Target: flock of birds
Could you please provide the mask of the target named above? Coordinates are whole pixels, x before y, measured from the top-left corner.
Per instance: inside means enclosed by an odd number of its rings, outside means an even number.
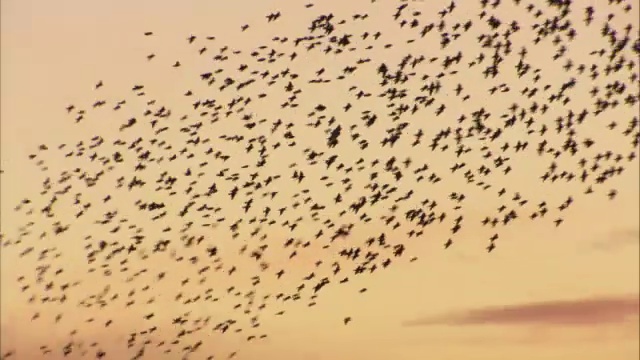
[[[118,319],[97,320],[104,309],[148,308],[160,295],[170,299],[181,311],[168,318],[146,311],[126,340],[132,359],[141,359],[155,347],[175,358],[231,358],[238,354],[203,354],[207,333],[239,333],[249,342],[265,340],[260,322],[282,314],[294,301],[313,308],[325,290],[417,258],[409,246],[419,238],[453,247],[466,221],[479,222],[487,231],[486,252],[498,251],[501,229],[516,222],[538,221],[560,226],[568,208],[599,194],[613,199],[618,193],[609,180],[625,172],[625,163],[636,166],[640,132],[638,116],[619,118],[616,108],[639,108],[638,59],[640,48],[637,30],[630,24],[619,28],[612,19],[635,10],[624,1],[611,1],[601,9],[566,0],[533,3],[480,0],[463,4],[448,0],[437,13],[425,13],[420,2],[399,2],[390,14],[376,10],[377,2],[355,14],[315,14],[305,34],[283,34],[248,51],[218,44],[214,36],[189,35],[184,41],[196,55],[210,60],[210,71],[191,71],[203,90],[183,89],[189,112],[176,116],[171,104],[162,105],[147,94],[152,90],[134,83],[130,94],[113,103],[101,95],[109,81],[95,84],[96,101],[88,106],[70,105],[65,109],[79,126],[91,122],[91,114],[102,112],[115,119],[139,101],[145,110],[124,116],[115,138],[96,135],[73,144],[42,145],[29,157],[44,174],[41,192],[21,201],[14,209],[27,219],[14,236],[2,235],[2,249],[37,262],[34,272],[16,275],[24,300],[33,306],[32,327],[58,326],[67,316],[54,310],[62,303],[73,304],[91,315],[69,333],[69,340],[61,349],[42,344],[40,353],[105,358],[111,355],[97,340],[89,345],[76,340],[80,328],[112,326]],[[559,204],[529,195],[530,189],[515,191],[504,181],[513,173],[539,180],[540,187],[568,189],[565,199]],[[83,253],[85,263],[71,273],[65,270],[70,261],[58,244],[70,242]],[[501,205],[477,219],[465,220],[465,205],[491,200]],[[150,53],[146,60],[188,71],[187,61]],[[266,14],[266,26],[276,26],[290,15],[284,10]],[[426,227],[448,226],[451,234],[442,239],[430,239]],[[49,168],[48,157],[70,162],[72,168],[59,172]],[[184,269],[173,275],[163,266],[149,265],[154,258],[158,264],[181,263]],[[360,238],[354,231],[374,225],[386,229]],[[617,149],[607,148],[596,136],[614,136]],[[207,311],[225,305],[224,318],[216,319]],[[3,349],[2,360],[21,355],[16,349]],[[549,165],[537,174],[529,164],[542,161]],[[587,36],[592,48],[570,47]],[[163,294],[154,294],[154,285],[166,281]],[[417,49],[400,54],[398,62],[389,61],[404,47]],[[298,277],[292,262],[309,271]],[[340,316],[344,326],[353,320],[346,314]],[[254,26],[242,25],[241,32],[254,31]],[[502,7],[509,7],[508,15],[497,15]],[[186,290],[186,284],[195,284],[197,290]],[[101,288],[92,294],[88,284]],[[310,3],[301,11],[315,11]],[[311,62],[320,66],[308,72]],[[153,337],[162,331],[168,338]]]

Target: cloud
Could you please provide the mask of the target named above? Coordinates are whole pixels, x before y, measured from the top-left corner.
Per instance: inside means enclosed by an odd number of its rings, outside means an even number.
[[[412,320],[404,323],[403,326],[458,325],[531,325],[536,324],[545,325],[584,326],[600,324],[621,323],[630,317],[639,316],[640,299],[637,294],[631,296],[625,296],[602,298],[592,298],[562,301],[552,301],[495,307],[488,307],[470,310],[438,316]]]
[[[608,234],[604,239],[600,239],[595,241],[591,244],[592,248],[600,250],[608,251],[622,247],[632,245],[636,245],[640,244],[640,228],[629,228],[623,229],[615,230]]]

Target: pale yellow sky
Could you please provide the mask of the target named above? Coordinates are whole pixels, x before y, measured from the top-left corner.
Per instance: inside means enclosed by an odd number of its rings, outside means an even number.
[[[224,256],[225,270],[232,262],[240,268],[235,276],[211,275],[206,285],[198,285],[195,275],[184,289],[176,289],[194,268],[158,257],[129,260],[130,271],[106,277],[87,273],[83,236],[119,240],[87,219],[75,222],[72,196],[55,209],[60,220],[75,226],[66,236],[37,239],[46,226],[38,212],[43,174],[26,158],[45,142],[51,150],[41,154],[55,183],[61,171],[80,167],[98,171],[99,167],[55,149],[60,142],[71,146],[100,134],[107,142],[153,136],[140,125],[120,134],[117,127],[134,115],[141,121],[148,99],[172,109],[172,122],[187,112],[192,123],[199,115],[189,108],[193,99],[215,98],[224,105],[234,96],[230,88],[220,94],[200,81],[199,74],[225,67],[216,87],[243,63],[250,66],[239,82],[248,79],[249,71],[268,67],[273,74],[287,68],[303,77],[298,109],[281,110],[286,79],[269,88],[262,82],[251,85],[252,105],[246,107],[260,120],[306,123],[308,114],[320,102],[344,124],[357,123],[364,105],[378,114],[378,126],[360,132],[372,141],[365,155],[346,139],[335,149],[327,151],[317,129],[296,131],[297,149],[311,148],[340,156],[345,163],[394,155],[401,161],[409,155],[417,166],[425,162],[445,180],[433,187],[424,181],[414,187],[408,175],[398,183],[398,197],[413,187],[417,194],[413,206],[426,197],[437,200],[445,210],[452,206],[447,194],[457,190],[465,192],[465,226],[449,250],[441,249],[455,214],[450,212],[447,224],[426,227],[424,237],[408,239],[405,230],[392,231],[378,220],[386,208],[364,210],[375,220],[364,226],[357,217],[338,219],[338,210],[329,206],[324,215],[341,223],[358,223],[344,246],[356,246],[385,230],[389,241],[406,243],[407,254],[387,269],[365,276],[350,276],[350,284],[327,286],[312,309],[303,301],[267,305],[256,334],[268,333],[269,338],[248,344],[243,334],[195,333],[189,341],[206,340],[195,359],[214,352],[219,359],[236,350],[238,359],[417,359],[637,359],[640,355],[638,337],[639,249],[639,163],[623,160],[624,174],[604,184],[592,197],[584,197],[584,185],[539,183],[538,177],[549,164],[529,154],[512,154],[512,174],[490,178],[495,188],[484,192],[449,176],[453,157],[426,149],[434,130],[483,106],[497,118],[513,101],[529,106],[532,100],[521,101],[520,90],[532,84],[508,75],[488,81],[466,71],[468,63],[481,52],[475,42],[480,30],[473,30],[442,54],[435,36],[407,45],[410,30],[397,28],[390,19],[397,2],[328,0],[307,9],[302,2],[280,0],[223,2],[192,0],[188,2],[114,0],[107,2],[79,1],[8,0],[1,3],[1,68],[0,145],[2,233],[15,240],[18,227],[31,220],[37,224],[21,245],[2,247],[1,353],[16,348],[18,360],[41,358],[39,347],[46,344],[58,351],[48,358],[62,358],[61,349],[69,340],[68,332],[78,328],[76,339],[86,345],[98,340],[110,359],[125,358],[128,333],[149,328],[141,317],[153,311],[160,329],[144,356],[155,359],[177,359],[180,355],[156,353],[155,342],[173,339],[169,320],[191,310],[191,320],[211,315],[211,325],[240,313],[232,311],[237,299],[184,305],[173,300],[177,291],[193,297],[211,286],[220,297],[231,284],[247,290],[255,265],[235,256]],[[410,130],[393,150],[378,145],[390,123],[371,72],[381,61],[393,66],[405,55],[454,56],[461,49],[464,54],[457,79],[443,81],[446,116],[434,117],[432,107],[411,117]],[[259,63],[245,55],[217,64],[210,60],[224,45],[247,54],[263,44],[275,47],[273,36],[300,37],[315,15],[332,12],[338,20],[367,12],[372,19],[345,25],[343,32],[383,32],[374,49],[329,57],[308,54],[299,46],[297,61],[279,60],[272,64]],[[312,246],[312,251],[289,262],[281,244],[289,237],[311,239],[318,229],[305,211],[287,218],[305,217],[297,234],[274,226],[261,232],[268,235],[270,276],[262,275],[259,294],[287,292],[315,267],[313,263],[322,255],[327,265],[339,258]],[[67,304],[25,304],[29,296],[43,291],[21,291],[16,279],[23,274],[33,284],[38,255],[18,256],[29,245],[38,250],[53,248],[64,256],[51,262],[52,269],[65,268],[55,284],[82,280],[82,285],[69,290]],[[255,208],[289,206],[293,194],[308,186],[315,202],[329,202],[338,190],[337,185],[328,191],[317,179],[324,174],[304,164],[307,177],[300,187],[289,185],[290,163],[305,164],[299,152],[280,148],[260,172],[283,176],[274,186],[280,193],[272,203],[256,200]],[[111,182],[83,191],[83,201],[92,201],[94,217],[117,208],[154,238],[166,225],[179,229],[183,220],[175,216],[158,225],[134,216],[133,197],[178,202],[147,189],[132,195],[110,189],[122,170],[114,170]],[[596,10],[593,29],[578,25],[578,35],[568,52],[575,63],[591,64],[590,51],[608,45],[597,35],[609,11],[616,14],[612,21],[621,35],[627,22],[633,24],[632,39],[638,38],[637,0],[632,11],[624,14],[621,4]],[[627,138],[602,129],[613,118],[624,128],[635,110],[623,105],[579,128],[579,138],[593,137],[597,142],[583,157],[609,150],[626,155],[633,150]],[[516,191],[531,200],[520,220],[501,229],[496,250],[488,255],[484,249],[494,231],[481,227],[479,221],[502,204],[495,193],[504,186],[510,199]],[[108,283],[123,299],[132,288],[138,293],[162,269],[168,277],[137,298],[136,306],[125,308],[122,299],[100,310],[75,307],[80,300],[100,292]],[[542,69],[540,87],[547,83],[557,86],[570,77],[549,59],[552,50],[549,44],[534,48],[527,43],[531,66]],[[228,166],[231,172],[246,158],[241,146],[218,142],[217,136],[244,130],[222,121],[208,129],[211,145],[240,159],[221,165],[210,160],[214,173]],[[524,29],[513,37],[514,52],[532,38],[527,10],[509,5],[494,11],[502,19],[517,19]],[[369,70],[357,70],[350,80],[324,85],[306,84],[316,71],[326,67],[326,78],[334,77],[360,58],[372,58]],[[228,255],[247,239],[231,240],[226,225],[213,230],[192,229]],[[450,2],[410,2],[406,13],[420,10],[425,21],[438,21],[437,12]],[[569,106],[575,113],[590,105],[588,78],[583,76]],[[347,116],[339,109],[347,102],[360,103],[346,94],[351,84],[374,92]],[[239,203],[226,201],[230,184],[220,183],[222,213],[231,220],[243,215]],[[571,194],[576,198],[561,227],[555,228],[556,208]],[[369,171],[350,175],[354,183],[349,202],[361,196]],[[528,216],[544,198],[550,205],[546,221],[528,221]],[[34,199],[36,216],[28,217],[13,210],[23,197]],[[166,164],[147,169],[151,179],[164,170],[182,174],[185,162]],[[471,19],[480,26],[476,13],[460,6],[446,23]],[[87,110],[86,119],[77,125],[64,108],[70,103]],[[426,130],[423,148],[412,148],[406,143],[419,126]],[[566,110],[556,108],[536,120],[553,128],[557,117],[566,115]],[[460,105],[452,90],[461,82],[472,99]],[[490,97],[486,89],[507,82],[512,93]],[[435,76],[442,70],[435,63],[415,71]],[[512,130],[501,139],[513,144],[525,135]],[[268,26],[264,15],[280,9],[282,17]],[[272,272],[284,267],[290,275],[276,283]],[[145,84],[145,97],[136,97],[131,90],[134,84]],[[101,199],[110,192],[115,196],[110,208],[102,208]],[[620,190],[615,201],[607,201],[605,194],[611,187]],[[145,267],[147,274],[126,283],[126,277]],[[570,19],[580,25],[583,14],[578,6]],[[168,142],[184,141],[183,134],[167,133]],[[327,173],[337,184],[346,174],[333,171]],[[559,166],[574,166],[576,158],[560,159]],[[110,110],[123,98],[128,101],[118,113]],[[95,111],[90,105],[102,98],[108,103]],[[291,54],[291,45],[279,44],[276,50]],[[464,159],[479,168],[477,153]],[[185,39],[192,33],[199,37],[190,47]],[[550,144],[562,144],[560,137],[549,135]],[[603,89],[606,83],[602,76],[593,82]],[[258,91],[269,94],[264,102],[257,99]],[[347,327],[341,323],[346,315],[354,319]],[[195,98],[184,100],[185,91],[192,90]],[[155,304],[139,306],[153,295]],[[64,313],[61,322],[53,323],[57,313]],[[395,43],[391,50],[380,49],[386,43]],[[105,83],[101,89],[93,90],[99,79]],[[250,249],[257,247],[257,238],[251,238]],[[251,24],[245,33],[240,31],[241,24]],[[204,45],[209,56],[197,55]],[[37,310],[43,317],[30,322]],[[102,327],[109,318],[114,322],[109,328]],[[531,138],[530,148],[542,139]],[[272,315],[286,309],[285,317]],[[181,68],[170,66],[179,59]]]

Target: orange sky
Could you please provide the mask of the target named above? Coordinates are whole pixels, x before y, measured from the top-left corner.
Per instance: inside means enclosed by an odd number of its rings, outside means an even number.
[[[451,249],[441,250],[449,231],[447,226],[427,230],[427,237],[406,241],[409,255],[419,255],[419,262],[401,262],[372,276],[353,278],[350,285],[329,287],[312,310],[304,302],[284,307],[287,317],[263,319],[261,331],[270,334],[266,340],[248,345],[240,335],[209,336],[203,351],[223,354],[238,350],[238,359],[399,359],[523,359],[637,359],[640,355],[638,339],[639,248],[638,163],[625,163],[625,174],[604,187],[619,189],[619,197],[609,202],[603,194],[588,199],[570,185],[541,185],[536,175],[547,163],[521,157],[510,178],[495,183],[521,193],[534,203],[543,198],[555,208],[571,193],[577,198],[562,227],[554,228],[551,216],[547,222],[518,222],[503,229],[495,252],[488,255],[484,249],[491,234],[474,221],[501,204],[491,195],[481,195],[477,188],[469,191],[464,215],[470,219]],[[7,0],[1,4],[1,103],[2,232],[13,238],[26,218],[12,210],[23,197],[37,198],[43,174],[25,159],[41,144],[75,143],[98,134],[110,140],[121,137],[116,128],[135,111],[142,112],[144,105],[129,94],[132,85],[144,83],[149,97],[171,106],[177,118],[189,103],[174,101],[188,89],[207,96],[197,74],[214,69],[196,51],[204,43],[211,53],[226,44],[246,52],[278,35],[303,34],[314,14],[331,11],[338,19],[356,13],[393,12],[391,3],[369,5],[369,1],[324,1],[310,9],[286,0],[220,2],[197,0],[187,2],[114,0],[106,2],[79,1]],[[2,248],[1,352],[18,348],[18,359],[38,359],[40,344],[62,347],[71,329],[79,329],[79,338],[87,344],[98,339],[111,358],[124,358],[122,345],[131,331],[143,329],[140,317],[150,311],[167,320],[189,310],[198,315],[228,316],[228,305],[211,307],[202,305],[180,306],[173,301],[175,281],[184,278],[187,268],[152,258],[143,264],[152,272],[161,267],[169,273],[167,282],[154,284],[155,305],[125,309],[108,306],[100,312],[67,305],[40,306],[45,318],[29,323],[34,310],[15,281],[22,274],[33,277],[36,257],[20,258],[16,247]],[[326,88],[305,86],[299,110],[280,114],[280,102],[266,102],[254,107],[257,118],[284,118],[286,123],[306,116],[319,101],[331,108],[344,106],[344,87],[327,97]],[[54,246],[65,256],[52,266],[65,268],[64,281],[73,281],[86,271],[82,239],[90,224],[79,222],[65,241],[41,240],[36,249]],[[496,108],[515,101],[516,96],[489,97],[483,89],[489,84],[471,76],[463,82],[469,93],[478,94],[462,111],[473,111],[479,107]],[[375,48],[367,57],[395,62],[408,52],[438,56],[436,41],[431,45],[399,44],[383,55]],[[432,167],[448,170],[452,159],[402,146],[394,150],[402,160],[410,152],[416,163],[427,157]],[[276,253],[273,265],[304,276],[313,268],[314,254],[301,256],[292,264],[283,264],[288,253]],[[599,147],[627,153],[633,149],[597,127],[579,130],[597,139]],[[347,61],[336,56],[332,65],[319,56],[290,68],[308,77],[321,67],[343,69]],[[104,288],[105,282],[86,275],[82,287],[70,290],[75,302]],[[446,195],[461,188],[458,181],[446,181],[426,195],[446,204]],[[283,151],[268,169],[273,174],[281,172],[292,162],[304,162],[292,152]],[[222,228],[198,232],[221,242],[222,251],[236,247]],[[64,109],[70,103],[88,109],[87,120],[76,125]],[[74,162],[51,155],[44,156],[49,170],[74,169]],[[387,229],[374,221],[365,227],[357,227],[351,237],[369,237]],[[573,43],[570,51],[576,62],[595,45],[582,39]],[[114,276],[110,291],[115,292],[144,287],[143,281],[126,283]],[[543,46],[530,56],[530,63],[545,68],[550,49]],[[614,24],[632,23],[637,32],[638,18],[617,9]],[[630,107],[620,107],[610,116],[624,124],[634,114]],[[403,33],[389,25],[379,25],[386,44]],[[441,8],[427,1],[410,3],[410,7],[430,14]],[[281,228],[266,231],[277,245],[291,235]],[[302,132],[297,143],[323,149],[318,140]],[[126,97],[131,101],[117,117],[110,111],[115,102]],[[263,16],[280,8],[283,18],[267,26]],[[279,282],[264,280],[265,292],[283,291]],[[347,144],[338,150],[357,161],[357,148]],[[100,97],[109,103],[103,111],[90,110],[91,104]],[[213,286],[224,291],[231,283],[228,277],[218,277]],[[58,214],[69,221],[76,211],[70,207],[58,209]],[[542,74],[553,79],[564,75],[550,65]],[[315,199],[332,198],[317,182]],[[97,202],[107,188],[98,187],[88,198]],[[368,156],[389,156],[373,143]],[[358,87],[375,86],[374,80],[359,76]],[[200,37],[196,45],[189,47],[185,38],[192,33]],[[217,127],[216,132],[232,134],[238,126]],[[153,353],[150,349],[147,355],[155,359],[180,357]],[[504,16],[524,11],[508,8],[497,11]],[[399,242],[407,235],[400,230],[389,237]],[[179,219],[169,219],[162,226],[180,227]],[[233,71],[242,61],[232,60],[224,66]],[[57,312],[66,314],[59,325],[52,322]],[[100,78],[105,84],[100,93],[92,89]],[[119,197],[108,211],[131,199]],[[106,330],[98,324],[113,318],[113,325]],[[349,327],[341,324],[345,315],[354,318]],[[164,165],[163,169],[183,171],[178,165]],[[606,9],[596,14],[597,22],[606,17]],[[144,57],[153,51],[157,57],[149,63]],[[356,24],[351,30],[362,33],[364,26]],[[252,25],[245,33],[238,28],[245,23]],[[282,193],[291,195],[298,190],[282,188]],[[208,35],[217,36],[211,43],[201,39]],[[247,264],[236,278],[248,275]],[[144,31],[154,31],[153,37],[143,37]],[[185,287],[185,293],[195,293],[195,287]],[[370,129],[366,136],[383,136]],[[233,204],[222,202],[217,205],[226,209]],[[84,322],[94,316],[98,325]],[[459,10],[458,16],[476,16]],[[177,59],[183,67],[171,69]],[[386,214],[369,210],[372,217]],[[369,288],[365,294],[357,293],[361,287]],[[549,113],[549,124],[558,115]],[[32,232],[42,231],[40,222]],[[294,278],[284,285],[297,285]],[[575,98],[574,103],[592,100]],[[161,332],[157,338],[172,336]]]

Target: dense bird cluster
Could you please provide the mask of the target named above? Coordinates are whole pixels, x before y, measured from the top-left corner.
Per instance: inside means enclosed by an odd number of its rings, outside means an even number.
[[[467,221],[486,227],[486,252],[499,250],[501,230],[515,222],[534,221],[561,226],[566,211],[576,203],[601,195],[614,199],[618,192],[609,180],[625,172],[625,164],[635,164],[640,137],[639,117],[621,118],[618,109],[639,107],[638,57],[640,50],[637,29],[631,24],[619,28],[612,19],[636,10],[623,1],[609,1],[600,10],[577,1],[557,0],[528,4],[518,1],[443,2],[438,12],[425,12],[423,2],[400,2],[389,14],[380,3],[363,4],[358,14],[316,13],[305,32],[281,35],[247,50],[220,43],[214,36],[189,35],[184,41],[196,56],[209,59],[208,70],[190,69],[186,59],[172,59],[160,49],[146,56],[149,62],[163,62],[197,81],[178,102],[188,104],[189,112],[176,114],[178,104],[160,104],[144,84],[132,84],[131,92],[111,102],[104,94],[108,80],[95,83],[95,103],[65,108],[79,126],[92,121],[92,114],[108,112],[110,119],[122,119],[114,137],[99,134],[72,144],[42,145],[30,157],[44,173],[43,191],[23,200],[14,208],[28,219],[14,236],[2,236],[3,252],[13,251],[38,262],[34,272],[17,274],[24,300],[33,305],[33,327],[39,328],[38,322],[63,323],[67,314],[55,311],[62,302],[77,305],[82,327],[110,327],[118,318],[100,319],[104,309],[144,309],[126,341],[133,359],[143,358],[153,347],[178,358],[231,358],[237,354],[202,354],[203,343],[210,332],[239,333],[248,341],[262,341],[269,335],[260,329],[262,321],[272,321],[296,301],[312,308],[325,290],[418,257],[409,250],[414,240],[441,241],[444,248],[452,247]],[[41,345],[41,354],[79,354],[100,359],[111,356],[98,340],[89,346],[73,340],[79,330],[74,328],[62,349]],[[288,9],[280,9],[253,25],[240,26],[243,33],[286,21]],[[183,312],[161,316],[149,308],[159,296],[170,298]],[[83,254],[84,262],[69,272],[70,257],[58,249],[61,242],[71,243]],[[467,220],[465,206],[493,201],[500,205],[491,212]],[[511,176],[537,178],[540,189],[514,189],[509,186]],[[544,194],[552,185],[567,193],[562,203],[552,203]],[[375,223],[386,230],[360,238],[354,231]],[[450,227],[446,238],[429,238],[427,227]],[[59,173],[48,165],[52,158],[72,166]],[[614,146],[597,138],[605,135],[616,139]],[[181,265],[178,273],[168,272],[168,263]],[[161,294],[153,291],[159,282],[168,283]],[[353,320],[348,314],[340,314],[344,326]],[[3,359],[20,353],[3,349]],[[314,12],[316,7],[309,3],[301,11]],[[211,314],[218,307],[225,307],[217,318]],[[571,45],[585,39],[590,47]],[[357,286],[354,292],[364,293],[368,289]]]

